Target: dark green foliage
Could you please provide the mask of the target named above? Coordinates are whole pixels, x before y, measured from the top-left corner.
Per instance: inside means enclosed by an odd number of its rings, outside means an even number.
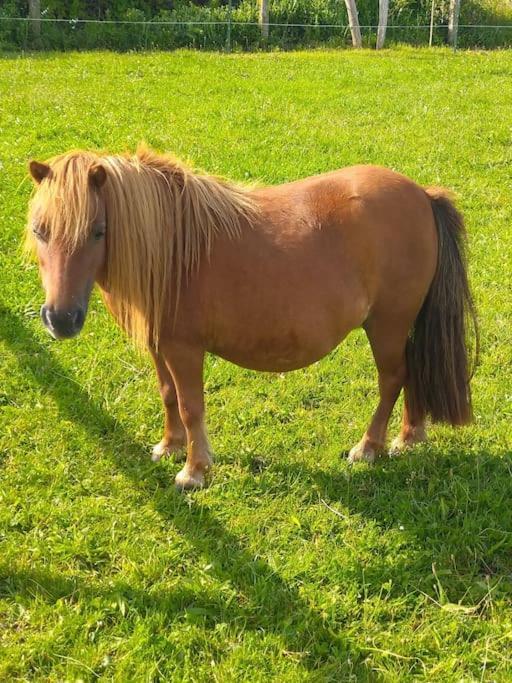
[[[28,2],[21,0],[5,0],[0,7],[0,49],[111,49],[120,51],[188,47],[212,49],[222,49],[226,47],[229,10],[226,0],[70,0],[42,0],[44,19],[64,19],[68,22],[43,21],[40,40],[34,40],[28,25],[8,18],[28,16]],[[247,50],[265,47],[287,49],[296,47],[320,45],[342,46],[351,43],[347,25],[347,15],[343,0],[270,0],[270,36],[266,44],[262,42],[258,25],[258,0],[233,0],[231,42],[235,49]],[[460,24],[485,25],[477,28],[460,28],[459,46],[497,47],[512,44],[512,8],[501,0],[463,0]],[[428,41],[431,0],[392,0],[390,9],[388,43],[424,44]],[[358,0],[358,9],[364,43],[371,47],[375,40],[375,26],[378,22],[378,2],[374,0]],[[439,45],[445,42],[449,0],[439,0],[436,4],[434,41]],[[106,23],[83,24],[76,19],[102,21]],[[496,24],[511,26],[503,29],[488,28]],[[162,25],[157,22],[178,22],[177,25]],[[133,25],[112,22],[142,22]]]

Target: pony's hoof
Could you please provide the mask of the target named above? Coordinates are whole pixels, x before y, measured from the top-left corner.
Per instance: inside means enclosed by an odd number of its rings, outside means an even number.
[[[197,470],[192,473],[186,466],[176,475],[175,482],[176,488],[180,491],[202,489],[205,485],[204,473],[198,470]]]
[[[401,435],[395,438],[392,442],[389,450],[389,454],[392,458],[400,455],[405,451],[419,444],[427,441],[427,436],[424,428],[412,431],[406,436]]]
[[[151,453],[151,460],[154,462],[160,462],[161,458],[166,456],[170,454],[170,448],[166,444],[164,440],[153,446]]]
[[[401,455],[404,451],[412,445],[403,440],[401,437],[396,437],[391,443],[388,453],[390,457],[397,457]]]
[[[361,442],[355,446],[351,449],[348,456],[348,461],[350,465],[356,462],[365,462],[371,464],[375,462],[377,455],[375,448],[368,444],[365,444]]]
[[[151,460],[154,462],[159,462],[162,458],[174,454],[176,462],[178,462],[185,459],[185,455],[183,451],[184,444],[178,443],[170,443],[164,440],[152,447],[151,456]]]

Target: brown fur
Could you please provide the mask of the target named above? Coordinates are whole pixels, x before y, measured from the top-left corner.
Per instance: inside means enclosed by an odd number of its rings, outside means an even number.
[[[353,329],[363,325],[369,339],[379,375],[380,402],[364,437],[350,453],[350,460],[373,460],[385,443],[388,419],[401,389],[405,389],[404,419],[397,447],[413,444],[425,437],[425,415],[459,425],[470,418],[469,374],[464,330],[473,310],[467,282],[462,224],[458,213],[443,193],[427,192],[405,177],[377,166],[353,167],[283,185],[252,190],[203,174],[196,174],[175,159],[142,150],[132,157],[73,152],[43,164],[33,163],[30,170],[38,186],[31,205],[29,225],[45,232],[46,242],[38,237],[37,250],[47,296],[46,307],[68,337],[74,333],[73,301],[87,301],[91,278],[97,280],[109,309],[139,344],[149,345],[155,362],[166,416],[164,437],[154,450],[154,458],[188,444],[187,463],[176,479],[180,487],[201,486],[212,459],[205,429],[202,369],[205,352],[212,352],[245,367],[266,371],[285,371],[309,365],[329,352]],[[95,224],[106,225],[106,241],[96,244],[92,238]]]

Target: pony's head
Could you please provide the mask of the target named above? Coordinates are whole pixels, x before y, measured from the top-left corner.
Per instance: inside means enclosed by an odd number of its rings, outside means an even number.
[[[106,171],[95,154],[77,152],[54,158],[47,163],[32,161],[29,168],[36,187],[30,206],[27,233],[27,246],[37,254],[46,300],[41,309],[41,318],[46,328],[55,339],[64,339],[77,335],[83,327],[91,291],[95,282],[105,276],[107,231],[106,208],[102,190],[106,177]]]
[[[182,284],[198,267],[203,253],[209,254],[215,237],[221,233],[233,238],[239,236],[242,222],[250,222],[257,214],[256,206],[246,189],[205,174],[197,174],[173,157],[157,154],[142,146],[135,155],[104,155],[83,151],[70,152],[44,163],[31,161],[30,171],[35,183],[35,191],[30,204],[27,237],[28,247],[37,253],[47,300],[41,310],[42,321],[53,336],[60,339],[75,336],[83,326],[89,298],[94,281],[107,293],[109,306],[118,321],[139,346],[158,345],[162,321],[173,301],[175,312]]]

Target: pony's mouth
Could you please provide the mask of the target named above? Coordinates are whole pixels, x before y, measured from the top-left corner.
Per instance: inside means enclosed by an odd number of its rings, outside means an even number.
[[[71,310],[60,311],[50,306],[43,305],[41,309],[41,318],[44,325],[47,330],[54,339],[59,340],[69,339],[77,336],[83,327],[85,320],[86,310],[81,306],[75,308]]]

